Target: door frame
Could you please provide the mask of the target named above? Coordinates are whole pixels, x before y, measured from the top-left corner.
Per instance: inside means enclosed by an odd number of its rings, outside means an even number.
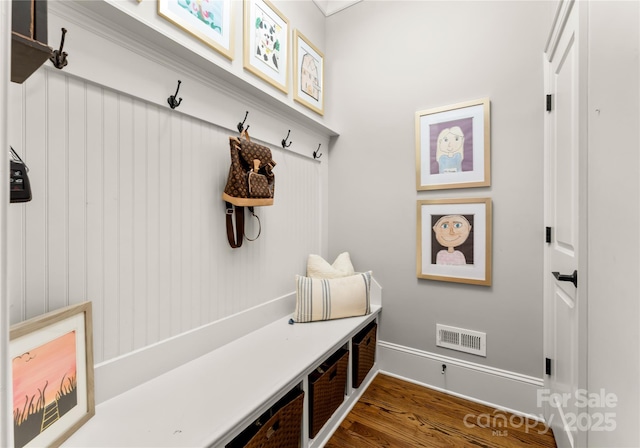
[[[0,355],[3,361],[9,359],[9,309],[7,279],[8,275],[6,246],[7,248],[8,229],[9,184],[5,181],[0,183],[0,249],[0,302]],[[0,74],[0,146],[4,152],[8,150],[9,145],[8,136],[8,94],[10,78],[10,64],[5,61],[10,61],[11,29],[11,2],[5,1],[0,1],[0,59],[4,61]],[[12,390],[10,362],[0,362],[0,369],[0,417],[0,446],[13,446],[13,433],[12,400],[7,397],[13,394],[5,393]],[[0,172],[8,173],[9,168],[9,160],[6,152],[4,157],[0,157]]]
[[[577,26],[576,36],[578,48],[578,116],[576,117],[579,153],[578,172],[578,214],[579,218],[578,229],[578,279],[579,291],[576,302],[577,312],[577,383],[578,390],[587,390],[588,320],[588,226],[587,215],[588,121],[588,87],[587,83],[588,63],[588,4],[573,0],[560,0],[558,4],[543,55],[543,70],[545,94],[549,93],[549,87],[552,80],[551,63],[557,55],[558,45],[571,15],[576,14]],[[549,243],[546,243],[544,258],[543,279],[543,357],[551,357],[552,341],[551,342],[553,323],[550,319],[554,317],[549,311],[549,299],[548,294],[550,283],[554,281],[551,271]],[[545,112],[544,129],[544,216],[545,226],[553,227],[548,209],[549,198],[551,193],[549,173],[550,167],[550,119],[549,112]],[[578,430],[576,434],[575,447],[587,446],[588,432]],[[550,377],[544,374],[544,387],[549,397],[550,387]],[[537,403],[544,407],[545,420],[549,417],[548,403]],[[542,359],[543,373],[547,363]],[[556,105],[552,97],[552,108]]]

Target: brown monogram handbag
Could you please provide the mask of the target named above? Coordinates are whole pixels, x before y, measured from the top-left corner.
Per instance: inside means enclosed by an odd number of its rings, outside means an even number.
[[[273,205],[274,197],[275,177],[272,171],[276,164],[273,160],[270,149],[262,145],[250,141],[249,134],[245,131],[239,137],[229,137],[231,162],[228,178],[222,197],[226,204],[226,223],[228,240],[232,248],[236,248],[242,245],[244,233],[244,207],[248,207],[250,213],[260,222],[254,211],[254,206],[266,206]],[[235,233],[233,221],[234,208],[235,206]],[[260,234],[260,229],[255,239],[246,238],[251,241],[255,240]]]

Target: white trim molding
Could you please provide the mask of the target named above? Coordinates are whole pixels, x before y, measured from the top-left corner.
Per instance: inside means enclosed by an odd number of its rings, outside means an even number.
[[[363,0],[313,0],[313,1],[326,17],[330,16],[347,8]]]
[[[0,2],[0,59],[4,61],[0,73],[0,143],[5,155],[0,160],[0,171],[5,173],[9,170],[7,152],[9,143],[7,134],[8,124],[8,87],[10,80],[10,62],[11,22],[11,2]],[[5,179],[0,187],[0,246],[3,250],[0,250],[0,354],[3,360],[9,360],[8,342],[9,334],[9,306],[7,282],[8,277],[7,273],[8,259],[6,250],[8,235],[9,184]],[[12,444],[13,425],[9,423],[13,408],[12,396],[10,363],[3,361],[0,365],[0,405],[0,446],[8,446]]]
[[[456,396],[539,421],[543,421],[542,409],[537,406],[538,390],[545,386],[543,379],[437,354],[380,340],[378,349],[380,370],[384,373]]]

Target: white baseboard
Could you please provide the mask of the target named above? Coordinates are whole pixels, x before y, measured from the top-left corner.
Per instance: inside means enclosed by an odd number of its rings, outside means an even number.
[[[542,408],[537,407],[537,391],[545,385],[543,379],[508,371],[415,349],[379,340],[379,364],[381,372],[450,394],[538,421],[543,421]],[[444,374],[442,367],[444,363],[446,367]]]
[[[222,346],[293,312],[297,293],[293,292],[263,304],[146,347],[123,356],[96,365],[94,373],[95,381],[95,397],[96,405],[107,400]]]

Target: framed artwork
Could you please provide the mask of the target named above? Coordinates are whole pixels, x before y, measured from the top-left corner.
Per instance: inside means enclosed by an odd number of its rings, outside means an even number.
[[[188,33],[196,37],[230,60],[233,60],[234,42],[232,11],[232,0],[158,0],[158,14]]]
[[[244,5],[244,68],[255,75],[284,92],[288,93],[289,29],[289,21],[267,0],[245,0]]]
[[[80,303],[22,322],[11,327],[9,349],[12,365],[13,391],[14,447],[33,446],[58,446],[95,414],[93,363],[93,347],[91,302]]]
[[[490,102],[488,98],[416,112],[415,117],[416,147],[416,182],[417,190],[431,190],[490,186]]]
[[[453,199],[419,200],[417,204],[417,278],[489,286],[491,286],[491,248],[492,204],[490,198],[471,198],[469,199]]]
[[[318,114],[323,115],[324,111],[324,54],[316,47],[301,33],[297,29],[294,32],[294,100],[304,105]]]

